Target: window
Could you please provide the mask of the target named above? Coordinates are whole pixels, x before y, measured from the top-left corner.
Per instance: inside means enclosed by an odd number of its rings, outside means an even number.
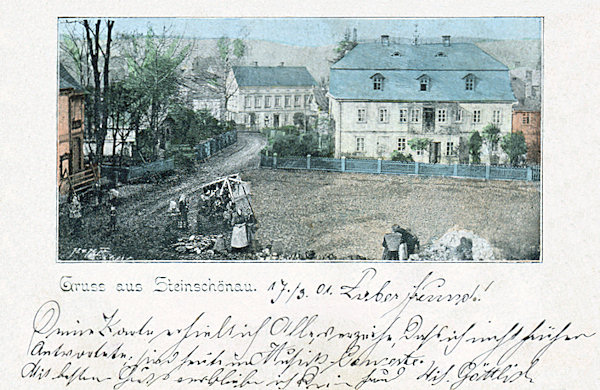
[[[454,155],[454,147],[453,142],[447,142],[446,145],[446,154],[447,156],[451,156]]]
[[[285,107],[291,107],[291,97],[290,95],[286,95],[285,98],[284,103],[285,101]]]
[[[388,122],[388,112],[387,108],[380,108],[379,110],[379,114],[378,116],[379,122],[386,123]]]
[[[251,107],[251,103],[252,101],[250,96],[246,96],[245,99],[244,106],[245,108],[249,108]]]
[[[496,124],[502,123],[501,122],[501,111],[499,110],[494,110],[493,113],[493,117],[492,122]]]
[[[480,123],[481,121],[481,110],[474,110],[473,113],[473,123]]]
[[[364,141],[364,137],[357,137],[356,140],[356,151],[359,152],[364,152],[365,146]]]
[[[407,143],[406,138],[398,138],[397,149],[399,151],[405,151],[406,149]]]
[[[400,109],[399,114],[399,119],[400,123],[406,123],[408,120],[408,110],[406,109]]]
[[[474,90],[474,76],[472,75],[468,75],[465,79],[465,90],[471,91]]]
[[[412,109],[411,112],[411,122],[416,123],[418,123],[420,120],[420,110],[418,109]]]
[[[420,91],[428,91],[429,89],[429,79],[425,77],[420,80]]]
[[[446,116],[447,112],[446,109],[438,109],[437,112],[437,121],[440,122],[446,122]]]
[[[309,102],[310,102],[309,100],[310,96],[308,95],[304,95],[304,106],[307,107],[308,107]]]
[[[269,115],[265,115],[264,119],[264,123],[265,127],[269,127],[270,121],[270,117]]]
[[[462,122],[463,116],[463,110],[461,109],[457,109],[455,112],[455,122]]]
[[[271,96],[265,96],[264,107],[266,108],[270,108],[271,106]]]
[[[522,122],[522,124],[530,124],[530,113],[523,113]]]
[[[274,101],[274,106],[277,107],[281,107],[281,96],[275,96]]]
[[[254,103],[254,107],[256,108],[260,108],[261,106],[261,96],[255,96]]]
[[[294,107],[300,107],[300,100],[301,96],[297,95],[294,95]]]
[[[366,123],[366,109],[364,108],[359,108],[357,111],[357,122],[364,123]]]
[[[380,74],[374,74],[376,75],[372,76],[373,82],[373,90],[383,90],[383,81],[384,79],[382,75]]]

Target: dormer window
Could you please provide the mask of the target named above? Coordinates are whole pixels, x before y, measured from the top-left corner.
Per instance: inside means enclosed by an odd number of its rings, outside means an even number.
[[[384,78],[380,73],[377,73],[370,77],[373,81],[373,90],[383,90]]]
[[[422,91],[429,91],[430,85],[430,77],[424,74],[417,78],[418,81],[419,79],[419,90]]]
[[[463,78],[465,81],[465,90],[469,91],[473,91],[475,86],[475,76],[472,74],[468,74]]]
[[[447,57],[447,55],[443,52],[439,52],[434,56],[439,57]]]

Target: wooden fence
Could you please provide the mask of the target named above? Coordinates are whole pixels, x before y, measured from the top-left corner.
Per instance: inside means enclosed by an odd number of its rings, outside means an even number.
[[[383,160],[352,159],[316,158],[309,155],[305,157],[282,157],[261,155],[261,167],[284,169],[313,170],[340,172],[347,172],[381,174],[412,175],[469,178],[492,180],[509,180],[540,181],[541,172],[539,167],[514,167],[485,165],[445,164],[434,164],[414,162],[402,162]]]
[[[122,167],[106,165],[102,165],[102,170],[103,176],[113,180],[116,174],[119,181],[125,183],[138,179],[174,170],[175,166],[174,158],[173,159],[160,160],[136,166],[122,166]],[[193,148],[197,160],[201,161],[207,159],[221,150],[237,141],[237,132],[236,130],[221,134],[215,137],[205,141],[197,145]]]

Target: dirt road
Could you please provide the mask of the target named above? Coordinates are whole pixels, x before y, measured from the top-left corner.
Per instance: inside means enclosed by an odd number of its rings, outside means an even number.
[[[165,216],[170,200],[177,200],[182,193],[195,200],[202,185],[220,177],[259,166],[259,152],[266,144],[265,138],[258,133],[240,132],[236,143],[224,149],[218,154],[200,165],[197,171],[191,174],[180,174],[171,176],[157,183],[125,185],[119,188],[121,198],[117,212],[118,227],[117,232],[108,235],[107,228],[109,221],[107,209],[84,209],[83,230],[80,235],[71,235],[68,226],[68,217],[62,212],[59,219],[59,259],[69,259],[75,248],[89,249],[110,248],[111,253],[117,256],[130,257],[141,259],[166,258],[168,246],[179,232],[165,232]],[[189,215],[195,217],[197,204],[191,200]],[[196,220],[192,217],[190,221]]]

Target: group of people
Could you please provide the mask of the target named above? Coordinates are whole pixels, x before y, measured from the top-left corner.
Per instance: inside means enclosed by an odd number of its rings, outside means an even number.
[[[409,230],[404,229],[397,225],[392,225],[392,232],[384,235],[382,245],[384,248],[382,256],[383,260],[408,260],[410,255],[417,252],[420,246],[419,241]]]
[[[196,225],[196,231],[200,233],[231,229],[231,241],[229,247],[234,251],[243,251],[251,247],[254,242],[253,238],[256,221],[250,204],[249,191],[245,184],[239,180],[223,180],[204,186],[198,200],[198,207]],[[181,229],[188,229],[189,200],[183,193],[176,204],[173,200],[170,207],[171,215],[176,215],[178,219],[177,227]]]
[[[108,212],[108,227],[107,231],[111,233],[117,230],[117,205],[119,194],[118,190],[112,188],[108,193],[108,200],[107,204],[103,204],[103,195],[101,187],[99,183],[96,183],[89,198],[90,200],[90,205],[95,208],[105,208]],[[74,191],[71,191],[68,196],[68,204],[70,229],[73,235],[78,236],[81,232],[82,228],[83,210],[81,196]]]

